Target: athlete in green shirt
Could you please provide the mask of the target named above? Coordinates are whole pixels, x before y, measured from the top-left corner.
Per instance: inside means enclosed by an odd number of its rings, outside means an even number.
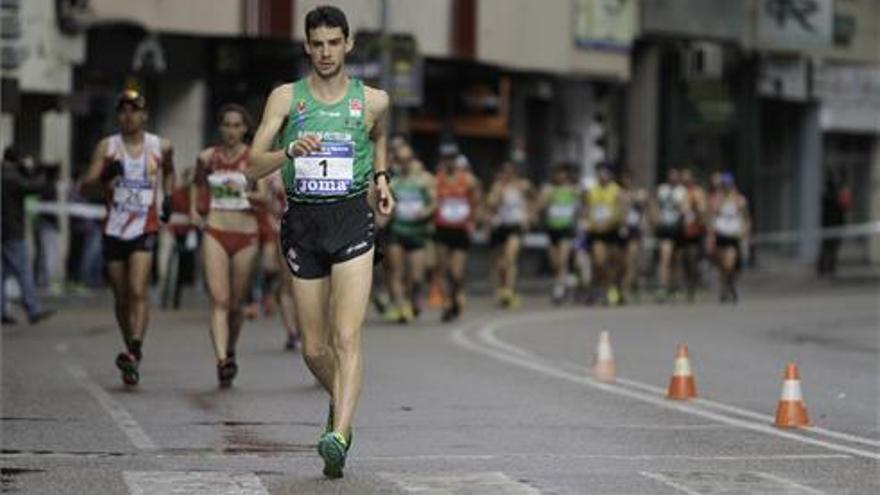
[[[425,248],[430,237],[430,229],[436,205],[436,197],[434,177],[414,155],[410,144],[402,143],[395,152],[399,168],[398,173],[391,181],[391,187],[396,199],[396,208],[389,227],[388,259],[390,270],[389,284],[394,307],[385,317],[391,320],[406,323],[414,319],[420,312],[421,289],[424,283],[425,261]]]
[[[372,181],[379,215],[390,215],[394,207],[386,170],[387,138],[382,122],[390,103],[386,92],[365,86],[361,81],[348,77],[344,69],[344,56],[354,48],[345,14],[336,7],[323,6],[311,10],[305,18],[306,52],[313,67],[306,78],[275,88],[268,98],[261,123],[253,141],[249,177],[260,178],[282,168],[289,203],[281,227],[281,245],[291,272],[306,364],[331,397],[328,426],[318,443],[318,451],[324,461],[324,476],[340,478],[351,442],[351,427],[362,384],[361,330],[371,289],[375,224],[367,193]],[[280,151],[270,149],[280,131],[282,136]]]
[[[580,200],[580,195],[577,185],[572,178],[569,167],[562,165],[558,165],[553,170],[550,183],[545,185],[542,189],[539,200],[539,208],[544,214],[544,223],[549,239],[548,254],[554,271],[555,279],[552,297],[554,304],[561,304],[565,299],[569,265],[573,241],[576,235],[576,231]]]

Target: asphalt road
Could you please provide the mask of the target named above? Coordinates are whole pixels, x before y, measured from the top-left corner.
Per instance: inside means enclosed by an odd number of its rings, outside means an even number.
[[[40,326],[4,327],[2,343],[2,481],[4,492],[36,494],[309,494],[313,493],[452,494],[873,494],[880,493],[880,381],[880,335],[877,286],[862,284],[856,287],[747,292],[738,307],[718,306],[707,296],[700,305],[639,305],[614,309],[550,308],[543,297],[531,296],[518,311],[499,311],[481,298],[472,298],[465,318],[454,326],[441,326],[432,312],[410,327],[383,324],[371,315],[364,336],[367,376],[356,425],[356,440],[343,481],[324,481],[314,446],[323,422],[327,401],[297,354],[282,351],[282,332],[275,318],[248,322],[239,351],[241,374],[232,390],[218,390],[203,306],[176,312],[155,312],[146,344],[141,387],[125,390],[112,364],[120,343],[107,302],[82,300]],[[799,364],[806,403],[815,427],[805,430],[781,430],[772,426],[786,361]],[[700,399],[683,404],[662,396],[673,367],[675,346],[688,343]],[[614,384],[595,382],[588,373],[599,330],[609,330],[620,376]]]

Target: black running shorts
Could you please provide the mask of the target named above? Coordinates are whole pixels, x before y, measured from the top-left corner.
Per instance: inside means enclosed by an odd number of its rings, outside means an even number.
[[[464,229],[455,229],[451,228],[437,227],[434,234],[434,239],[436,243],[447,247],[453,250],[468,250],[470,246],[470,236],[468,231]]]
[[[117,237],[105,235],[103,236],[102,249],[104,258],[106,262],[125,261],[135,252],[145,252],[152,253],[156,246],[158,238],[156,233],[146,233],[129,240],[124,240]]]
[[[366,194],[332,203],[302,203],[290,202],[283,216],[280,233],[283,252],[289,268],[295,277],[306,279],[316,279],[325,277],[330,274],[332,266],[355,258],[371,250],[374,246],[375,230],[374,215],[366,200]]]
[[[576,237],[576,233],[574,227],[558,229],[547,229],[547,235],[549,239],[551,245],[555,246],[564,240],[573,241]]]
[[[495,248],[504,245],[511,236],[523,236],[523,230],[521,226],[517,225],[500,225],[493,229],[490,234],[490,242],[489,240],[490,247]]]

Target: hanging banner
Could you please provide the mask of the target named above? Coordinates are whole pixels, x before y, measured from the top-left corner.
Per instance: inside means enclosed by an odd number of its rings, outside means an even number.
[[[632,44],[636,28],[637,10],[636,0],[573,0],[574,40],[577,47],[617,51],[627,51]]]

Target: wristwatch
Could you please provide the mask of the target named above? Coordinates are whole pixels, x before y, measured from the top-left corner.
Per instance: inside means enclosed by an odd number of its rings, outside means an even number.
[[[378,171],[373,174],[373,180],[375,185],[378,185],[378,180],[380,176],[384,176],[386,179],[386,181],[390,182],[390,175],[388,171],[386,170],[380,170],[382,171]]]
[[[294,156],[291,148],[295,145],[296,141],[296,140],[289,142],[288,146],[285,147],[284,152],[285,156],[290,160],[294,160]]]

